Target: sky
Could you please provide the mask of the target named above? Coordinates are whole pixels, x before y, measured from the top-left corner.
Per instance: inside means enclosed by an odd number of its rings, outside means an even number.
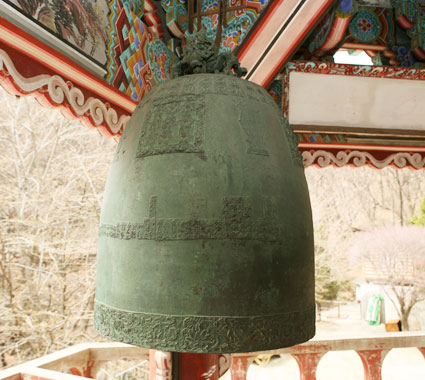
[[[337,63],[351,64],[366,65],[372,65],[372,61],[370,57],[363,51],[355,55],[350,55],[347,50],[340,50],[335,53],[334,58],[334,62]]]

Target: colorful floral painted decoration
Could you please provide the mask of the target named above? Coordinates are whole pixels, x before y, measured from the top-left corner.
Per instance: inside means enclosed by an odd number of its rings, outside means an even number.
[[[349,25],[349,30],[354,37],[358,40],[362,42],[370,42],[374,41],[379,37],[382,27],[379,19],[375,13],[367,9],[363,8],[358,11],[352,19]]]

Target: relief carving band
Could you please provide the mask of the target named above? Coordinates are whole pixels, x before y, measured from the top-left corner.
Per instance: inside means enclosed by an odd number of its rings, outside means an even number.
[[[280,348],[283,344],[287,346],[296,344],[313,336],[315,331],[314,324],[306,323],[314,318],[315,312],[314,304],[302,310],[271,315],[231,317],[221,316],[202,316],[168,315],[134,312],[130,312],[110,307],[96,300],[94,309],[95,316],[94,321],[96,330],[105,336],[118,341],[148,347],[154,342],[156,348],[168,351],[215,352],[227,353],[232,351],[235,346],[242,345],[247,348],[254,347],[260,342],[266,347],[273,348]]]
[[[285,227],[277,222],[270,214],[270,199],[265,199],[262,216],[253,217],[250,197],[224,197],[223,202],[222,218],[200,218],[196,217],[190,218],[158,218],[156,212],[156,205],[159,200],[155,197],[151,197],[149,211],[149,217],[144,218],[142,223],[123,222],[115,224],[101,224],[99,228],[99,237],[106,237],[124,240],[149,240],[164,241],[187,240],[222,240],[226,239],[245,240],[257,240],[265,242],[282,243],[282,236],[286,236]],[[291,246],[291,237],[286,237],[284,244]]]
[[[186,95],[172,100],[166,98],[160,99],[154,99],[153,104],[148,112],[146,119],[142,124],[137,151],[137,158],[142,158],[148,156],[165,154],[170,153],[204,153],[203,145],[205,122],[205,101],[203,96]]]

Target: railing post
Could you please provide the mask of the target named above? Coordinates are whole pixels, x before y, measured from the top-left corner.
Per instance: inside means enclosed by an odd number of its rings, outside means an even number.
[[[321,358],[326,352],[312,353],[305,353],[291,354],[295,359],[299,367],[300,371],[300,380],[316,380],[316,373],[318,364]]]
[[[69,369],[70,374],[77,376],[93,379],[95,379],[99,368],[99,363],[98,363],[93,360],[88,360],[87,362],[79,366],[75,365]]]
[[[382,364],[385,357],[389,350],[377,349],[373,349],[369,350],[355,350],[360,357],[362,361],[364,369],[364,380],[382,380],[382,373],[381,375]]]
[[[172,380],[172,353],[163,351],[155,350],[149,350],[150,368],[150,373],[149,380]]]
[[[253,362],[254,358],[253,356],[249,355],[238,355],[233,357],[232,363],[230,368],[231,374],[231,379],[234,380],[246,380],[247,373],[249,365]]]

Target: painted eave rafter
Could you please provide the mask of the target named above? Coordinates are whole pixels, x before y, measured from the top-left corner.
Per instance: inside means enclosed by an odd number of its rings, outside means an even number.
[[[0,84],[13,93],[34,96],[44,105],[62,108],[68,116],[81,119],[88,126],[97,127],[100,132],[118,139],[136,105],[129,97],[79,66],[72,61],[0,17]],[[249,68],[249,79],[266,87],[302,42],[320,18],[332,4],[333,0],[274,0],[243,45],[238,53],[243,65]],[[347,165],[358,166],[367,165],[379,168],[391,165],[398,168],[407,167],[418,169],[425,168],[425,147],[410,147],[366,146],[338,144],[299,143],[305,167],[313,165],[324,167],[330,165],[338,167]]]
[[[92,127],[99,127],[102,134],[112,135],[121,134],[126,122],[137,104],[127,96],[79,66],[69,59],[4,19],[0,17],[0,83],[10,92],[26,95],[33,94],[39,101],[45,105],[60,107],[68,117],[81,118],[84,123]],[[16,59],[10,58],[12,53]]]
[[[270,4],[265,13],[258,22],[253,32],[249,34],[237,54],[242,65],[248,69],[248,74],[246,78],[264,87],[268,85],[279,72],[291,56],[300,45],[314,26],[334,2],[334,0],[275,0]]]

